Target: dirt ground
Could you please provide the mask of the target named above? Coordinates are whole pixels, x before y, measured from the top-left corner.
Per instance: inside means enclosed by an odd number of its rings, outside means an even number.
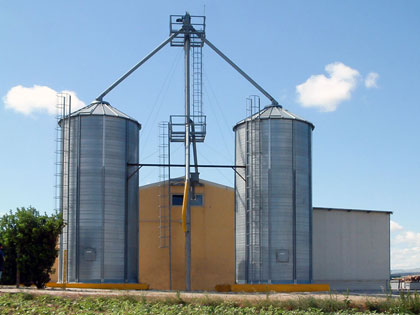
[[[347,299],[356,304],[360,303],[363,304],[368,299],[383,299],[387,296],[382,293],[362,293],[350,292],[349,294],[337,293],[277,293],[273,292],[268,294],[266,293],[228,293],[206,292],[187,292],[159,291],[149,290],[145,291],[135,290],[112,290],[90,289],[66,289],[48,288],[40,290],[33,287],[27,288],[23,287],[18,289],[13,286],[0,286],[0,293],[15,293],[22,292],[40,295],[50,295],[70,297],[107,296],[113,297],[126,296],[140,297],[149,301],[161,300],[179,297],[186,301],[190,301],[200,299],[210,299],[237,302],[245,301],[256,302],[260,300],[288,300],[309,297],[324,299],[333,298],[339,300],[343,300]]]

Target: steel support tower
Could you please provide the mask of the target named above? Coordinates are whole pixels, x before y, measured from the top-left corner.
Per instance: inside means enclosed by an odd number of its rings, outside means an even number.
[[[169,142],[183,142],[185,147],[185,187],[184,194],[185,212],[183,224],[185,234],[186,290],[191,291],[191,219],[190,205],[191,195],[194,195],[195,191],[194,187],[198,183],[199,179],[196,143],[204,141],[206,133],[206,118],[203,114],[202,107],[202,47],[206,44],[228,63],[264,95],[268,98],[273,105],[279,105],[277,101],[265,90],[207,39],[205,32],[205,16],[191,16],[188,12],[184,15],[170,15],[170,36],[141,60],[96,98],[96,101],[102,101],[105,96],[154,55],[161,49],[169,43],[174,47],[183,47],[184,51],[185,87],[185,115],[172,115],[168,126]],[[193,82],[192,86],[193,90],[191,93],[191,49],[193,53]],[[194,164],[191,165],[191,144],[193,149]],[[236,172],[236,167],[244,167],[242,166],[217,166],[215,165],[211,167],[232,167]],[[161,164],[154,164],[148,165],[142,164],[138,169],[143,166],[165,166]],[[193,107],[191,116],[191,95],[193,96]],[[193,172],[189,171],[192,165],[195,168]],[[169,168],[175,166],[168,163]],[[170,177],[168,184],[170,186]]]

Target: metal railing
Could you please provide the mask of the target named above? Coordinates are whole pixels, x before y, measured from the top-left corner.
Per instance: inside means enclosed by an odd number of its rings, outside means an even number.
[[[169,138],[171,142],[185,142],[185,123],[186,115],[171,115],[169,125]],[[206,132],[206,115],[201,115],[198,117],[190,114],[190,118],[193,122],[198,121],[198,123],[194,123],[194,131],[191,130],[190,133],[191,137],[195,137],[195,142],[203,142],[205,138]]]

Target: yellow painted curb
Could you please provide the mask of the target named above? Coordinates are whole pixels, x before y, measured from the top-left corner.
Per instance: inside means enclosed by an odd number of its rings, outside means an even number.
[[[145,284],[127,283],[65,283],[67,284],[50,282],[46,284],[46,286],[52,288],[72,288],[95,289],[104,289],[127,290],[148,290],[149,286],[149,285]]]
[[[215,286],[215,290],[218,292],[230,292],[231,290],[231,285],[229,284],[220,284]]]
[[[330,287],[329,284],[234,284],[230,286],[231,292],[313,292],[330,291]]]

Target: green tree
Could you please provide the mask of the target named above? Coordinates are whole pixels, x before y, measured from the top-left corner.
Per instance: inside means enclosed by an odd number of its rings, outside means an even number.
[[[22,207],[13,212],[12,210],[0,218],[0,241],[3,245],[3,249],[5,254],[5,262],[3,270],[2,283],[7,284],[22,283],[27,286],[34,284],[39,288],[43,288],[50,279],[49,275],[52,271],[52,267],[59,252],[56,247],[59,234],[60,234],[64,225],[61,214],[56,213],[50,216],[46,214],[42,215],[33,207],[26,208]]]

